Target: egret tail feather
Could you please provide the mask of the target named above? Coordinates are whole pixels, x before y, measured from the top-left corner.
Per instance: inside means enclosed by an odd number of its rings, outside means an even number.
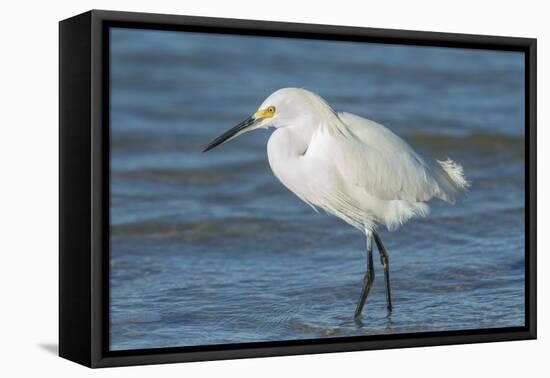
[[[456,192],[455,199],[461,199],[465,197],[471,185],[470,181],[467,181],[464,174],[464,170],[462,166],[449,158],[445,160],[437,160],[437,162],[442,169],[445,175],[448,182]]]

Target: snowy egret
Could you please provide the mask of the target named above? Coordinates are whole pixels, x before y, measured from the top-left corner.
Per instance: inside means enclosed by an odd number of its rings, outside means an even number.
[[[383,225],[393,231],[413,217],[427,215],[429,208],[427,202],[435,197],[452,204],[466,196],[469,185],[464,176],[462,166],[449,159],[432,161],[423,158],[402,139],[387,128],[375,122],[350,113],[337,113],[319,96],[305,89],[285,88],[272,93],[254,114],[207,145],[204,153],[250,130],[272,127],[276,128],[267,144],[268,160],[274,175],[291,191],[315,210],[319,208],[343,220],[366,235],[367,269],[364,276],[360,297],[355,312],[355,319],[359,318],[374,279],[372,241],[376,242],[384,272],[388,315],[392,309],[388,254],[377,231],[377,225]]]

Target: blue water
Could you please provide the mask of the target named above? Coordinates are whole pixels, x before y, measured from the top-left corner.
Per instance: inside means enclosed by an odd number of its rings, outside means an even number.
[[[524,81],[523,57],[521,53],[201,34],[115,29],[111,33],[111,195],[110,348],[115,350],[396,333],[524,326]],[[305,87],[323,96],[336,110],[356,113],[388,126],[426,156],[442,159],[448,156],[461,163],[473,184],[467,201],[455,206],[433,201],[430,217],[413,221],[395,232],[380,231],[390,255],[394,310],[389,319],[386,315],[382,268],[375,258],[377,277],[366,304],[361,324],[352,319],[365,268],[364,239],[359,232],[330,215],[315,213],[279,183],[267,164],[265,145],[270,133],[265,131],[251,132],[205,155],[200,151],[208,142],[255,111],[264,98],[277,89],[291,86]]]

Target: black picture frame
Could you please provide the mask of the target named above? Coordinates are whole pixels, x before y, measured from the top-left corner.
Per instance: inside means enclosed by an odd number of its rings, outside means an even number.
[[[532,339],[536,338],[536,59],[536,39],[319,25],[153,14],[93,10],[62,21],[59,25],[59,170],[59,220],[59,355],[89,367],[100,367],[318,353]],[[118,351],[108,351],[109,264],[109,83],[108,28],[114,26],[166,30],[332,40],[515,51],[523,52],[525,56],[525,134],[526,147],[525,230],[526,239],[525,327],[332,338],[324,339],[268,342]]]

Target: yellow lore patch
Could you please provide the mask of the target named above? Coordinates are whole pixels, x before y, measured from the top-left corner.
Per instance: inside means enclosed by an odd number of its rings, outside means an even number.
[[[276,110],[274,106],[269,106],[268,108],[262,109],[258,111],[254,114],[254,117],[257,119],[270,118],[274,116]]]

